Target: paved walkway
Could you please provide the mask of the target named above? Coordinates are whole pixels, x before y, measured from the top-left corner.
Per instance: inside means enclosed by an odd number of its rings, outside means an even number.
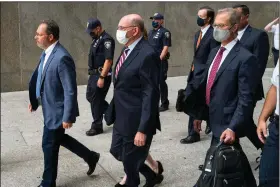
[[[21,92],[1,93],[1,187],[36,187],[40,182],[43,169],[43,158],[41,145],[43,125],[43,121],[41,109],[34,113],[29,113],[27,109],[28,101],[28,91]],[[173,77],[168,79],[170,104],[170,110],[162,113],[161,112],[162,132],[158,132],[154,139],[151,149],[152,156],[162,162],[164,167],[164,180],[160,186],[165,187],[192,187],[200,173],[197,168],[199,164],[203,163],[204,157],[210,143],[211,136],[202,133],[200,142],[190,145],[181,145],[179,140],[187,135],[187,126],[188,118],[186,114],[176,112],[175,107],[176,98],[178,89],[185,87],[186,81],[186,77]],[[124,174],[122,164],[116,161],[109,152],[111,137],[112,127],[104,126],[104,134],[94,137],[86,137],[85,132],[90,127],[91,121],[91,117],[90,108],[85,96],[86,86],[78,86],[78,95],[80,114],[76,124],[67,132],[87,146],[91,149],[101,153],[101,157],[96,170],[92,176],[88,177],[86,174],[88,167],[82,160],[61,146],[60,152],[57,187],[113,187],[121,178]],[[260,154],[245,137],[241,142],[246,153],[253,168],[256,166],[255,159]],[[270,85],[271,69],[268,68],[263,78],[265,91],[266,93]],[[256,122],[264,101],[260,101],[257,105],[255,112],[255,120]],[[112,97],[112,89],[110,89],[107,99],[109,102]],[[141,175],[141,186],[145,183]],[[254,171],[256,177],[259,175]]]

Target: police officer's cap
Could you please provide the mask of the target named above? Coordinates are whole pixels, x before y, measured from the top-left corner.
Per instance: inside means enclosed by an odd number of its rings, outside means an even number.
[[[93,32],[91,31],[99,26],[101,26],[101,23],[98,19],[94,18],[90,18],[87,23],[87,27],[86,32],[88,33]]]
[[[152,19],[159,20],[164,19],[164,16],[163,15],[159,13],[155,13],[154,15],[149,18]]]

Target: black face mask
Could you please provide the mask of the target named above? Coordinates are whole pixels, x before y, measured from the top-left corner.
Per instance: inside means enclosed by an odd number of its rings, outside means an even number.
[[[93,32],[90,32],[90,37],[91,35],[92,39],[97,39],[98,36],[96,36],[98,35]]]
[[[197,17],[197,25],[201,27],[205,25],[205,20],[207,19],[203,19],[199,17]]]

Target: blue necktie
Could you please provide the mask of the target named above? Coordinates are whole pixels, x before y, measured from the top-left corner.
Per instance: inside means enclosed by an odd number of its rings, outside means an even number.
[[[43,66],[46,54],[44,53],[46,52],[43,52],[40,59],[40,64],[38,69],[38,73],[36,85],[36,98],[39,98],[40,97],[41,83],[42,74],[43,70]]]

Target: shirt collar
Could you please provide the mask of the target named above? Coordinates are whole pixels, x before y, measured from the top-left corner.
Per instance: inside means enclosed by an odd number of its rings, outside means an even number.
[[[206,33],[208,29],[209,29],[211,25],[206,26],[205,28],[201,29],[202,34],[203,33]]]
[[[45,53],[46,55],[51,53],[58,42],[57,40],[56,42],[49,46],[45,51]]]
[[[142,36],[136,40],[131,44],[128,46],[129,52],[131,52],[142,38],[144,36]]]
[[[224,46],[221,45],[221,47],[223,47],[229,52],[234,46],[237,42],[237,38],[235,38],[235,39],[231,41],[231,42]]]
[[[249,25],[249,23],[247,26],[242,29],[243,30],[238,31],[238,34],[244,33],[247,28]]]

